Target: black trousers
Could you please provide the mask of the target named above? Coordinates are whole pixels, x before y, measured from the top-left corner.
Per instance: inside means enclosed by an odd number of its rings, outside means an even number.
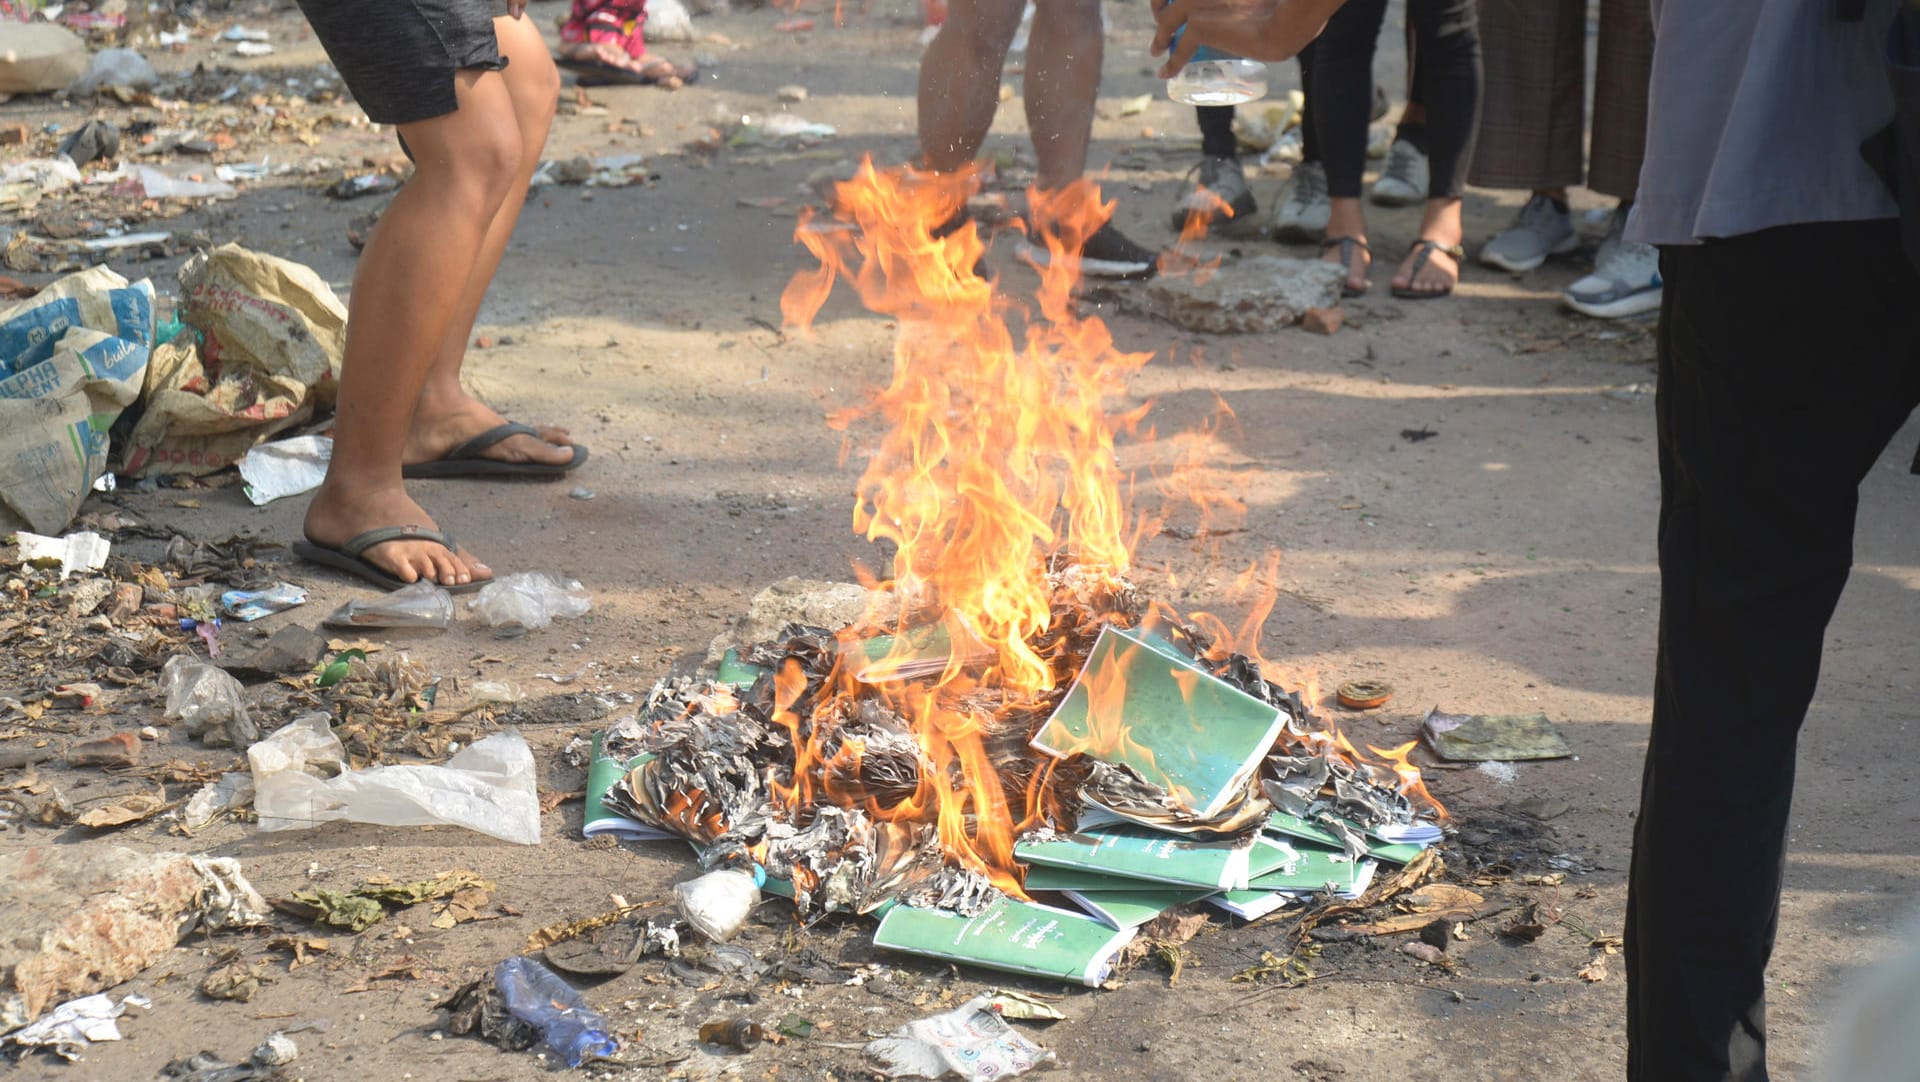
[[[1477,131],[1482,74],[1475,0],[1407,0],[1406,8],[1415,44],[1417,84],[1427,110],[1427,135],[1430,172],[1430,199],[1458,198]],[[1309,122],[1315,125],[1316,145],[1327,172],[1329,191],[1334,198],[1359,198],[1374,94],[1373,60],[1387,5],[1386,0],[1349,0],[1331,16],[1322,34],[1314,44],[1306,90]]]
[[[1895,221],[1803,224],[1663,251],[1657,416],[1662,499],[1658,538],[1661,598],[1653,716],[1633,849],[1626,921],[1629,1075],[1634,1081],[1766,1080],[1763,973],[1775,938],[1798,734],[1816,686],[1825,630],[1849,574],[1859,484],[1920,400],[1920,276],[1903,255]]]

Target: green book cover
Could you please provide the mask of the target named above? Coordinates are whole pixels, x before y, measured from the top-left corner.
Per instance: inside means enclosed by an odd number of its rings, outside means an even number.
[[[1203,889],[1134,889],[1130,890],[1067,890],[1063,893],[1101,922],[1114,929],[1138,928],[1173,908],[1207,898],[1215,892]]]
[[[1087,915],[1009,898],[1001,900],[975,917],[965,917],[949,911],[896,905],[886,911],[875,934],[873,943],[885,949],[1011,972],[1070,981],[1092,987],[1100,985],[1109,974],[1114,956],[1135,936],[1135,929],[1115,929]]]
[[[1024,887],[1030,891],[1127,891],[1168,889],[1167,884],[1091,871],[1085,869],[1034,864],[1028,867],[1024,879]]]
[[[1042,841],[1026,840],[1016,843],[1014,856],[1025,863],[1081,870],[1160,883],[1218,889],[1244,889],[1251,877],[1277,870],[1293,860],[1291,848],[1257,837],[1246,842],[1211,841],[1163,833],[1139,826],[1114,825]]]
[[[1036,750],[1060,758],[1078,754],[1129,768],[1172,794],[1185,810],[1204,820],[1218,814],[1247,784],[1278,736],[1285,719],[1279,710],[1218,679],[1187,660],[1134,633],[1109,626],[1103,629],[1083,668],[1060,705],[1030,743]]]
[[[955,652],[952,634],[943,622],[910,629],[899,635],[884,634],[861,640],[859,647],[866,660],[855,676],[864,683],[880,683],[934,674],[944,671]],[[988,657],[992,652],[969,636],[960,652],[962,664]],[[888,659],[898,648],[899,656]]]
[[[1374,877],[1376,865],[1372,860],[1348,861],[1343,851],[1314,848],[1301,848],[1297,862],[1288,868],[1252,878],[1248,889],[1258,891],[1294,891],[1312,893],[1327,889],[1343,898],[1355,898],[1364,893]]]
[[[1264,828],[1267,833],[1277,834],[1311,842],[1338,850],[1344,848],[1339,836],[1325,827],[1288,814],[1276,811],[1271,814]],[[1427,845],[1404,842],[1381,841],[1377,832],[1363,831],[1355,824],[1348,823],[1355,831],[1368,836],[1368,855],[1376,859],[1397,865],[1405,865],[1424,851]]]
[[[1208,903],[1246,920],[1254,920],[1276,911],[1297,900],[1299,896],[1291,892],[1246,890],[1222,892],[1207,899]]]
[[[603,748],[604,732],[596,732],[592,741],[592,756],[587,773],[583,819],[583,836],[588,837],[603,833],[614,833],[634,839],[661,839],[675,837],[670,833],[651,825],[620,815],[605,806],[603,798],[630,770],[652,757],[647,753],[635,756],[623,763],[604,754]]]
[[[771,670],[760,666],[749,664],[741,660],[737,649],[729,648],[724,654],[716,669],[716,682],[739,690],[749,688],[764,674]]]

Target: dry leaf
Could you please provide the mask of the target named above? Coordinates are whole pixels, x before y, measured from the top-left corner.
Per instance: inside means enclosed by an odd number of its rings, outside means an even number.
[[[1597,983],[1605,980],[1608,975],[1606,955],[1602,954],[1595,957],[1589,964],[1578,971],[1577,976],[1590,983]]]
[[[539,795],[539,806],[542,813],[551,812],[566,803],[577,800],[585,800],[585,790],[576,790],[567,792],[550,791]]]
[[[111,803],[93,808],[82,814],[75,820],[79,825],[93,829],[106,829],[144,821],[166,809],[168,804],[163,794],[137,792],[118,799]]]

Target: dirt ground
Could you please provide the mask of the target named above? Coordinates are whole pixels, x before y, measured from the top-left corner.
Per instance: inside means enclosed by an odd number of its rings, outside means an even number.
[[[1619,933],[1654,650],[1656,479],[1651,322],[1600,324],[1560,311],[1556,293],[1582,270],[1570,259],[1517,279],[1469,266],[1455,300],[1413,304],[1386,299],[1384,266],[1338,335],[1201,336],[1128,315],[1109,317],[1122,346],[1157,354],[1131,387],[1160,432],[1192,429],[1224,398],[1239,423],[1214,437],[1213,469],[1250,504],[1246,526],[1211,554],[1170,536],[1148,539],[1138,556],[1141,585],[1188,608],[1233,611],[1232,573],[1277,545],[1285,593],[1265,627],[1267,656],[1324,687],[1365,675],[1394,683],[1393,703],[1365,716],[1327,711],[1360,742],[1403,743],[1426,710],[1548,713],[1578,751],[1572,760],[1518,765],[1513,781],[1441,767],[1428,776],[1459,822],[1456,865],[1505,852],[1528,874],[1577,869],[1559,888],[1507,883],[1491,893],[1557,901],[1597,936]],[[537,695],[642,693],[661,674],[690,668],[758,590],[788,575],[843,579],[867,547],[849,531],[855,471],[823,416],[888,377],[893,326],[837,296],[810,337],[780,333],[777,296],[805,256],[789,239],[808,176],[864,154],[895,162],[911,153],[920,24],[905,5],[877,4],[842,28],[778,33],[774,10],[699,18],[708,41],[664,50],[707,62],[699,84],[679,92],[603,88],[558,121],[549,156],[645,152],[657,177],[641,187],[541,189],[526,210],[467,365],[476,390],[514,418],[570,424],[593,458],[575,480],[557,484],[417,483],[419,499],[497,570],[554,570],[581,578],[596,601],[591,615],[504,643],[476,624],[386,640],[450,681],[508,680]],[[1230,980],[1280,943],[1280,925],[1212,925],[1190,944],[1176,984],[1164,966],[1142,964],[1114,991],[1069,990],[879,954],[864,923],[825,924],[792,937],[776,902],[740,943],[770,959],[798,944],[837,964],[885,966],[891,977],[858,986],[679,981],[655,961],[588,991],[651,1064],[593,1069],[593,1077],[862,1078],[864,1039],[996,985],[1060,993],[1067,1019],[1028,1032],[1060,1054],[1063,1078],[1574,1079],[1619,1077],[1624,1059],[1622,962],[1588,982],[1589,938],[1562,924],[1526,946],[1498,938],[1501,916],[1476,923],[1445,972],[1395,951],[1405,937],[1324,943],[1313,982],[1289,988]],[[576,801],[546,815],[537,849],[454,831],[336,826],[275,835],[229,821],[187,840],[152,822],[110,836],[122,845],[234,856],[264,894],[469,868],[494,881],[513,915],[436,930],[422,913],[398,913],[293,974],[280,971],[249,1003],[207,1001],[194,991],[222,941],[192,938],[124,987],[155,1000],[78,1066],[34,1056],[0,1073],[24,1079],[141,1078],[202,1047],[238,1060],[271,1031],[314,1018],[289,1078],[533,1079],[548,1073],[535,1057],[445,1035],[433,1005],[552,922],[604,911],[612,896],[659,902],[691,866],[684,845],[587,846]],[[1920,720],[1912,631],[1920,625],[1920,481],[1905,474],[1920,428],[1910,424],[1864,484],[1854,581],[1833,624],[1823,686],[1806,728],[1780,938],[1768,985],[1777,1076],[1806,1076],[1849,977],[1900,944],[1920,859],[1920,789],[1907,747]],[[1158,94],[1145,114],[1121,116],[1121,102],[1157,90],[1145,52],[1146,8],[1112,4],[1095,157],[1130,235],[1166,241],[1166,211],[1197,146],[1190,116]],[[354,269],[344,227],[369,204],[334,201],[298,178],[280,178],[164,225],[307,262],[345,295]],[[297,538],[301,500],[255,508],[227,488],[120,492],[111,500],[152,522],[201,538]],[[685,151],[715,123],[785,108],[838,129],[810,150]],[[812,1037],[729,1057],[696,1049],[698,1024],[742,1007],[772,1021],[790,1014],[833,1024]],[[320,146],[244,145],[235,157],[389,156],[392,137],[366,127],[325,133]],[[274,30],[278,55],[229,65],[298,73],[320,59],[289,9],[245,19]],[[580,785],[554,754],[593,720],[525,723],[550,789]],[[316,619],[362,589],[293,565],[313,602],[253,627]],[[1517,202],[1512,192],[1468,195],[1469,246],[1494,231]],[[1375,211],[1375,249],[1393,254],[1412,239],[1416,210]],[[0,121],[74,124],[81,110],[23,99],[0,107]],[[80,829],[28,826],[0,835],[0,851],[42,843],[91,844]],[[84,720],[92,734],[149,723],[159,710],[143,705]],[[1025,145],[1018,100],[1004,106],[990,151]],[[1034,284],[1002,243],[994,261],[1008,290]],[[170,288],[176,258],[118,268]],[[1544,796],[1568,807],[1543,825],[1514,809]],[[114,790],[113,777],[73,775],[76,800]],[[1383,39],[1383,80],[1398,80],[1398,33]],[[549,35],[564,4],[529,9]],[[163,65],[189,65],[214,47],[201,41]],[[783,107],[775,89],[803,84],[807,101]],[[263,936],[239,937],[246,958],[267,958]],[[1254,239],[1215,249],[1226,256],[1270,250]],[[160,541],[129,541],[125,552],[157,556]],[[175,737],[174,755],[220,759]],[[1255,179],[1264,210],[1280,179]]]

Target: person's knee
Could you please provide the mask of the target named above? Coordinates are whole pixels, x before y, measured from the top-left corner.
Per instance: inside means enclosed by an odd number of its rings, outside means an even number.
[[[956,35],[971,55],[990,59],[1005,58],[1018,31],[1024,6],[1020,3],[1003,0],[972,0],[966,3],[953,5],[941,33]]]
[[[1036,5],[1035,22],[1045,21],[1065,32],[1100,37],[1104,34],[1103,15],[1100,0],[1047,0]]]
[[[421,172],[430,173],[445,199],[463,213],[485,218],[491,216],[519,180],[525,148],[514,123],[470,125],[458,138],[447,141],[444,152],[430,164],[427,156],[421,155]]]

